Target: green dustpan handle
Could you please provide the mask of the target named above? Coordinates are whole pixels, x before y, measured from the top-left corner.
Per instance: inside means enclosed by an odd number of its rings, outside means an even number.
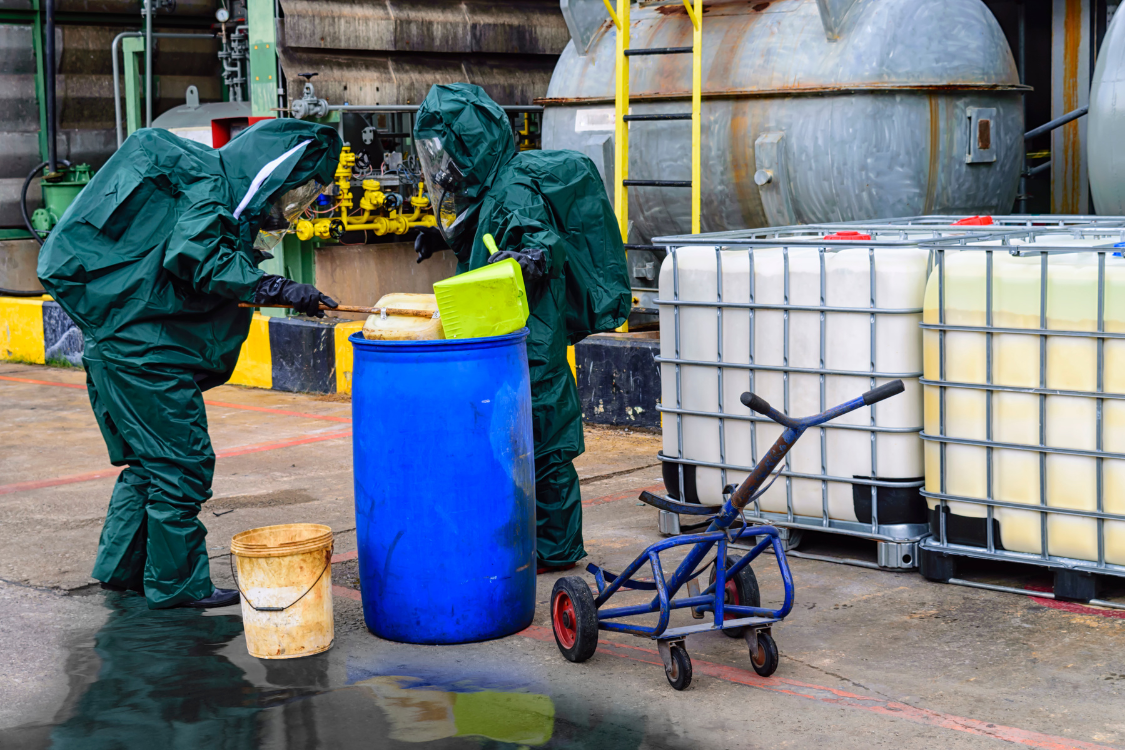
[[[499,251],[494,238],[491,234],[485,233],[482,238],[482,241],[488,251],[489,257]]]

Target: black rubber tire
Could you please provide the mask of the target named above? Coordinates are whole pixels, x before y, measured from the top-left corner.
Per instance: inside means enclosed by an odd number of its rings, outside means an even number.
[[[770,634],[765,632],[758,632],[758,649],[759,655],[756,661],[751,653],[751,663],[754,670],[760,677],[770,677],[776,670],[779,663],[779,654],[776,643]]]
[[[552,628],[557,646],[566,659],[576,664],[587,660],[595,653],[598,642],[598,622],[597,611],[591,591],[584,579],[578,576],[568,576],[557,579],[552,589],[551,602],[551,612]],[[565,610],[568,617],[572,614],[573,618],[569,628],[556,611],[557,607]],[[566,602],[570,603],[570,609],[565,608]],[[560,633],[560,628],[564,628],[566,632]]]
[[[692,679],[692,666],[690,658],[684,648],[678,645],[672,645],[670,651],[673,667],[671,672],[666,669],[666,677],[670,685],[677,691],[684,691],[690,686]]]
[[[738,601],[734,603],[746,606],[760,607],[760,591],[756,577],[751,567],[747,564],[733,580],[735,591]],[[744,628],[736,628],[721,631],[727,636],[733,638],[743,638]],[[715,583],[716,569],[712,566],[709,581],[709,586]],[[737,561],[728,555],[726,565],[728,570]],[[731,603],[731,596],[730,587],[728,586],[725,603]]]

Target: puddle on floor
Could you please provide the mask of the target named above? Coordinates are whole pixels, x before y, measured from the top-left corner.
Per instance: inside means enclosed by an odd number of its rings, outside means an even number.
[[[646,717],[597,704],[585,695],[552,695],[548,685],[513,666],[503,673],[456,647],[406,647],[373,639],[364,654],[345,654],[339,645],[326,654],[291,660],[257,660],[246,654],[240,615],[190,610],[149,611],[142,597],[109,593],[103,598],[109,613],[105,624],[87,639],[74,642],[65,666],[70,684],[68,697],[51,722],[0,730],[0,747],[106,750],[122,748],[228,750],[256,748],[487,748],[557,748],[622,750],[689,747],[663,718],[655,725]]]

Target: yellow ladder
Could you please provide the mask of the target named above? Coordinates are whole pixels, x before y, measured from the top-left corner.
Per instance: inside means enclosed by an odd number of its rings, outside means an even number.
[[[701,175],[700,155],[701,149],[702,30],[703,0],[682,0],[693,28],[693,43],[691,47],[631,49],[629,36],[631,0],[618,0],[616,13],[608,0],[603,1],[616,28],[615,135],[615,209],[623,242],[628,246],[628,187],[642,187],[691,188],[691,233],[700,233]],[[692,172],[690,181],[664,180],[640,180],[628,179],[628,153],[629,123],[633,121],[689,120],[692,124]],[[635,56],[682,54],[692,54],[692,104],[690,113],[639,115],[629,115],[630,89],[629,58]]]

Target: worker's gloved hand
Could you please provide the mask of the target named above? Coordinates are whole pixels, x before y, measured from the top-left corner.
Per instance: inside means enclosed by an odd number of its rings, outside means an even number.
[[[284,277],[267,274],[260,281],[255,291],[254,304],[259,305],[277,304],[290,306],[299,312],[311,316],[324,318],[324,313],[320,308],[321,303],[333,309],[338,304],[311,285],[298,283]]]
[[[414,247],[418,257],[416,262],[419,263],[431,257],[434,253],[449,249],[449,247],[440,230],[435,227],[422,227],[416,237]]]
[[[538,248],[523,248],[516,251],[502,250],[492,254],[488,260],[489,264],[510,258],[516,260],[521,268],[526,286],[533,286],[544,278],[547,272],[547,260],[545,250]]]

